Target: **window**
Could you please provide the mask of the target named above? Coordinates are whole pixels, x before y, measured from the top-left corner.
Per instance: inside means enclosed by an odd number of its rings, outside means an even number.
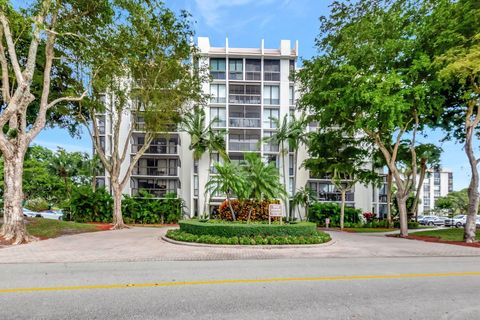
[[[294,178],[290,177],[289,180],[289,187],[288,185],[289,195],[292,196],[293,196],[293,186]]]
[[[211,102],[216,103],[225,103],[226,101],[226,92],[225,85],[219,84],[211,84],[210,86]]]
[[[243,60],[241,59],[230,59],[229,62],[229,79],[232,80],[243,80]]]
[[[210,107],[210,118],[212,122],[213,120],[212,126],[216,128],[221,128],[226,127],[226,109],[222,107]]]
[[[266,162],[268,164],[273,164],[278,170],[279,166],[279,163],[277,155],[265,155],[264,158],[264,162]]]
[[[294,161],[295,163],[294,159],[294,155],[289,155],[289,175],[292,176],[295,174]]]
[[[438,172],[434,172],[434,184],[439,185],[440,183],[440,172],[436,171]]]
[[[261,92],[261,85],[243,85],[233,84],[229,86],[229,102],[233,104],[260,104]]]
[[[271,105],[278,105],[279,103],[279,86],[271,86],[268,85],[264,86],[264,104]]]
[[[265,108],[264,110],[263,125],[264,123],[263,127],[269,129],[273,129],[277,127],[276,122],[274,119],[279,119],[279,109],[271,108]]]
[[[291,86],[289,88],[289,103],[290,105],[294,105],[295,104],[294,93],[294,88],[295,87]]]
[[[212,75],[213,79],[217,79],[224,80],[226,77],[226,64],[225,59],[221,58],[211,58],[210,61],[210,74]]]
[[[105,116],[97,116],[97,125],[99,133],[100,134],[105,134]]]
[[[245,66],[246,72],[246,80],[256,80],[260,81],[261,79],[261,60],[259,59],[246,59],[246,68]]]
[[[280,81],[280,61],[278,60],[264,60],[264,81]]]
[[[96,181],[96,186],[97,188],[101,188],[105,187],[105,178],[98,178],[97,176]]]

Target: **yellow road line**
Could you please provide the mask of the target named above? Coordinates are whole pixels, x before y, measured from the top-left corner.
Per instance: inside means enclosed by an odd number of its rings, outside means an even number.
[[[305,277],[283,278],[246,279],[232,279],[216,280],[194,281],[178,281],[151,283],[114,284],[92,285],[69,286],[53,287],[12,288],[4,289],[0,289],[0,293],[15,293],[26,292],[49,291],[89,290],[90,289],[119,289],[132,288],[155,287],[187,286],[192,285],[208,285],[225,284],[248,283],[264,283],[287,282],[316,281],[337,281],[354,280],[377,279],[397,279],[420,278],[443,277],[453,277],[476,276],[480,276],[480,272],[450,272],[448,273],[411,274],[372,275],[333,276],[317,277]]]

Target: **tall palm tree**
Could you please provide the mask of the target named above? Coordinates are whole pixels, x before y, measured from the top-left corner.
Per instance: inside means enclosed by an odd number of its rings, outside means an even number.
[[[194,162],[199,161],[204,154],[208,152],[210,159],[213,152],[217,152],[224,158],[228,158],[225,149],[225,138],[224,140],[225,131],[223,130],[218,131],[212,130],[212,124],[218,119],[213,119],[206,125],[206,117],[204,109],[199,106],[195,106],[192,111],[186,114],[183,119],[181,126],[181,130],[189,134],[191,139],[189,149],[193,151],[193,158]],[[197,202],[197,211],[200,212],[199,202]],[[210,175],[210,165],[207,174]]]
[[[282,160],[282,173],[284,186],[287,187],[287,179],[288,175],[286,161],[290,149],[295,151],[294,160],[294,166],[295,170],[294,175],[294,182],[292,186],[294,193],[296,186],[296,176],[298,156],[298,149],[301,144],[306,142],[305,128],[306,122],[306,118],[303,114],[298,120],[293,115],[289,121],[289,115],[285,115],[281,122],[280,119],[271,118],[277,128],[273,135],[264,139],[265,142],[271,143],[279,145],[279,155]],[[290,215],[289,208],[289,197],[288,195],[285,201],[285,207],[288,220]]]

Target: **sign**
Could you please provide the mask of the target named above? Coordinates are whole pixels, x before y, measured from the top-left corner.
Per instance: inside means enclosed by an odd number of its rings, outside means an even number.
[[[280,204],[269,204],[269,224],[271,224],[271,217],[280,217],[280,224],[282,224],[282,205]]]
[[[269,204],[269,216],[272,217],[279,217],[283,216],[282,213],[282,205],[280,204]]]

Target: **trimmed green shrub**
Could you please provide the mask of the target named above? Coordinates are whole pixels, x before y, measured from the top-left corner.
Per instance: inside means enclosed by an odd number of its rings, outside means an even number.
[[[255,236],[308,236],[316,234],[316,224],[307,222],[292,224],[279,224],[253,223],[248,224],[244,223],[218,222],[201,222],[193,220],[184,220],[179,222],[180,230],[195,235],[211,235],[223,237],[244,236],[250,237]]]
[[[410,221],[406,224],[408,225],[408,229],[418,229],[419,227],[419,223],[415,221]],[[400,221],[394,221],[394,228],[400,228]]]
[[[329,235],[323,232],[317,231],[311,235],[305,236],[269,236],[263,237],[258,235],[256,236],[235,236],[229,237],[214,235],[196,235],[177,229],[173,230],[168,230],[166,236],[171,239],[179,241],[190,242],[213,244],[234,245],[284,245],[307,244],[318,244],[327,242],[331,240]]]
[[[309,221],[317,223],[319,225],[324,226],[326,217],[330,219],[330,227],[336,227],[340,225],[340,206],[336,203],[328,203],[316,202],[310,206],[308,211]],[[360,222],[361,210],[349,207],[345,207],[345,214],[344,223],[350,223],[355,224]]]
[[[122,203],[122,212],[126,223],[156,224],[157,223],[176,223],[182,217],[183,209],[183,201],[177,197],[175,193],[169,193],[165,195],[165,198],[159,199],[146,192],[142,192],[139,197],[132,197],[125,194]]]
[[[30,199],[26,201],[25,206],[28,209],[37,212],[48,210],[50,209],[49,203],[45,199],[41,198],[33,198],[35,199]]]

